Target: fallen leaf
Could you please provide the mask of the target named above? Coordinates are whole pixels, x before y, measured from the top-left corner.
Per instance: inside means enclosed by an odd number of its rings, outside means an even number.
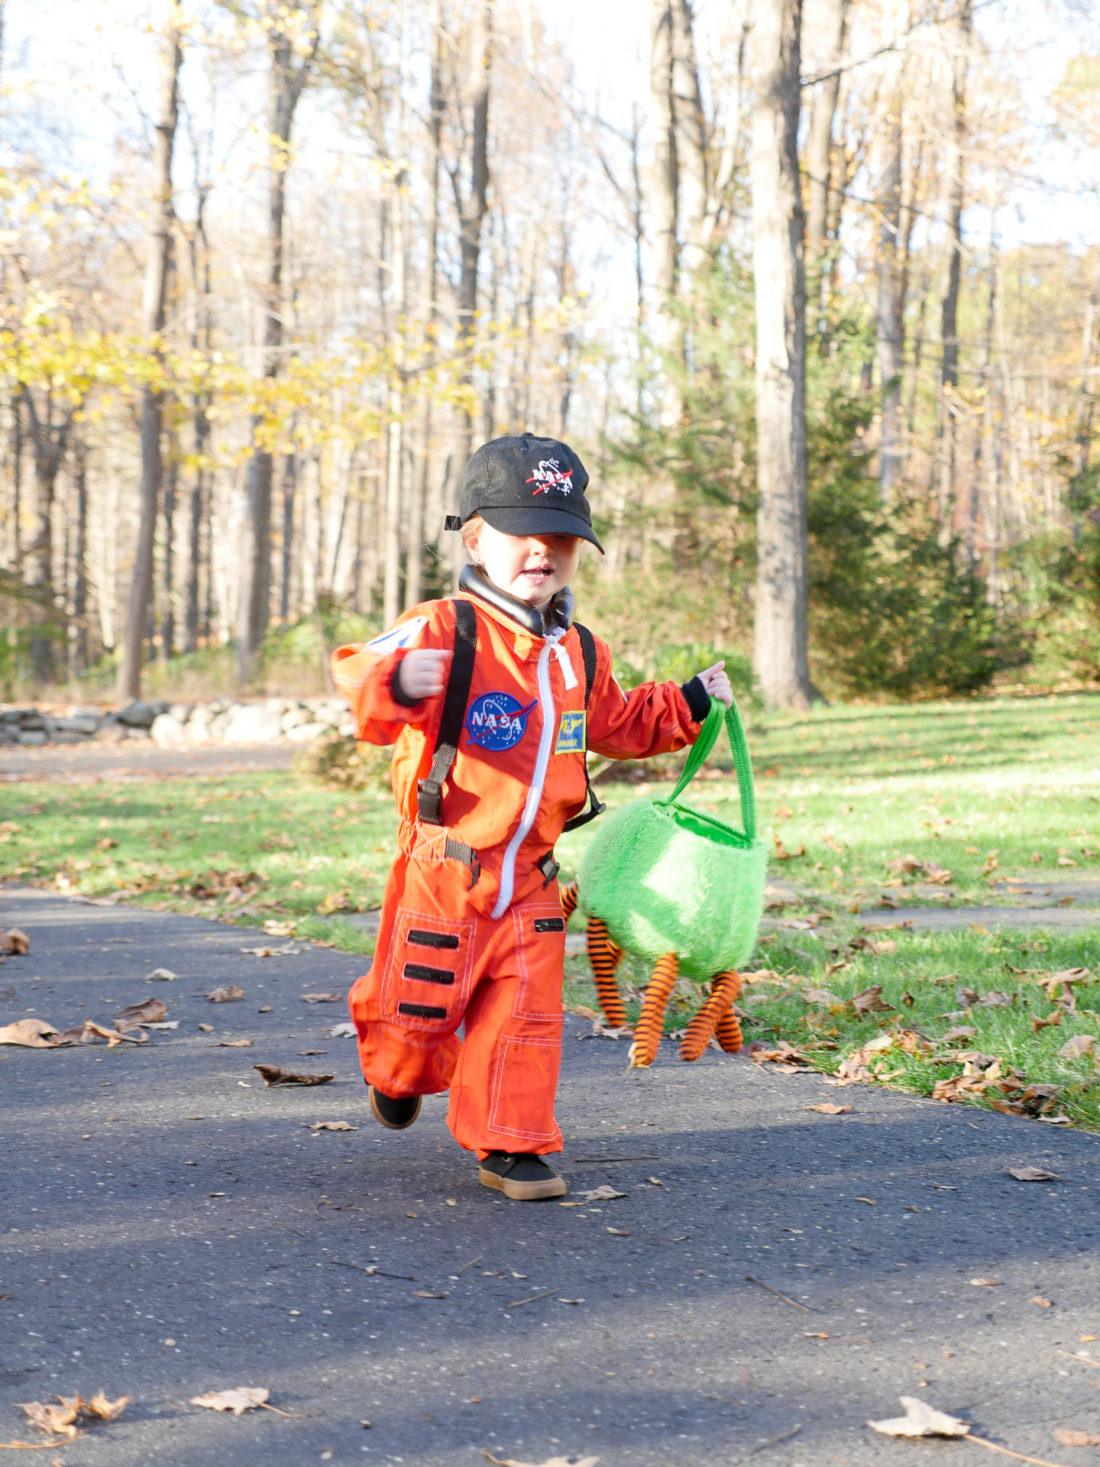
[[[414,1297],[429,1299],[444,1299],[448,1297],[448,1293],[438,1292],[434,1292],[427,1290],[415,1290]]]
[[[1060,1026],[1064,1016],[1065,1010],[1057,1009],[1045,1017],[1032,1015],[1031,1020],[1031,1025],[1033,1032],[1039,1032],[1047,1026]]]
[[[127,1006],[116,1015],[116,1021],[132,1021],[138,1023],[155,1022],[163,1019],[168,1011],[167,1005],[157,997],[150,997],[142,1002]]]
[[[826,1115],[837,1115],[853,1111],[853,1106],[841,1105],[829,1102],[825,1102],[820,1104],[803,1106],[805,1110],[820,1113]]]
[[[197,1024],[198,1030],[202,1032],[213,1032],[213,1026],[203,1022]]]
[[[882,984],[876,984],[854,995],[851,1001],[856,1012],[862,1014],[874,1012],[894,1012],[893,1008],[882,1000]]]
[[[1022,1182],[1046,1182],[1063,1180],[1060,1176],[1044,1169],[1030,1166],[1023,1166],[1015,1168],[1006,1168],[1007,1174]]]
[[[62,1042],[59,1032],[47,1021],[31,1018],[25,1018],[0,1028],[0,1044],[10,1044],[28,1047],[55,1047]]]
[[[940,1038],[940,1043],[949,1043],[975,1037],[977,1031],[973,1026],[963,1025],[949,1029]]]
[[[617,1236],[630,1236],[630,1230],[621,1229],[609,1226],[606,1230],[609,1234]]]
[[[591,1456],[573,1461],[565,1457],[557,1456],[538,1464],[522,1462],[517,1459],[500,1459],[485,1449],[481,1449],[483,1456],[497,1467],[594,1467],[601,1459],[597,1456]]]
[[[235,1388],[219,1392],[213,1391],[191,1398],[189,1403],[216,1411],[231,1412],[238,1416],[246,1411],[259,1408],[267,1402],[271,1390],[264,1388]]]
[[[218,987],[207,995],[208,1000],[217,1003],[221,1003],[242,999],[245,995],[242,989],[233,985]]]
[[[1065,1059],[1077,1059],[1088,1055],[1094,1051],[1096,1041],[1094,1036],[1089,1034],[1079,1034],[1070,1038],[1058,1051],[1058,1057]]]
[[[1036,1296],[1031,1299],[1032,1304],[1039,1308],[1048,1309],[1054,1306],[1051,1300],[1042,1296]]]
[[[87,1401],[77,1394],[70,1398],[56,1396],[57,1404],[33,1402],[21,1404],[21,1408],[36,1427],[49,1434],[59,1435],[71,1440],[82,1434],[81,1428],[95,1420],[115,1420],[130,1402],[130,1396],[124,1396],[112,1402],[100,1391]]]
[[[301,995],[303,1002],[314,1004],[319,1003],[342,1002],[346,995],[339,993],[310,993]]]
[[[266,1086],[291,1085],[319,1085],[332,1080],[334,1076],[326,1074],[302,1074],[288,1071],[277,1066],[266,1064],[258,1064],[253,1066],[261,1075]]]
[[[359,1129],[342,1120],[308,1123],[302,1123],[313,1132],[326,1131],[347,1132]]]
[[[987,1287],[999,1286],[1001,1281],[997,1279],[987,1278],[973,1278],[968,1281],[972,1286]]]
[[[610,1200],[627,1197],[628,1193],[619,1191],[607,1184],[602,1184],[579,1195],[587,1202],[595,1201]]]
[[[29,950],[29,937],[18,928],[13,927],[0,934],[0,950],[15,955],[25,955]]]
[[[1100,1446],[1100,1433],[1081,1430],[1057,1428],[1053,1433],[1056,1441],[1061,1445],[1071,1447]]]
[[[223,1047],[236,1048],[251,1047],[255,1041],[249,1038],[242,1038],[235,1040],[224,1040],[215,1043],[212,1047]]]
[[[880,1421],[870,1421],[867,1425],[880,1433],[896,1437],[920,1437],[929,1436],[962,1437],[968,1435],[970,1428],[968,1423],[933,1408],[917,1398],[901,1396],[900,1400],[906,1412],[906,1416]]]
[[[175,981],[179,976],[172,971],[165,968],[155,968],[148,976],[148,981]]]
[[[335,1025],[326,1031],[327,1037],[334,1038],[356,1037],[356,1030],[354,1024],[345,1022]]]

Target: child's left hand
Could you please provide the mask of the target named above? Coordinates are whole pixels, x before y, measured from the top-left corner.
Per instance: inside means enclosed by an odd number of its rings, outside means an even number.
[[[732,706],[733,700],[732,688],[728,677],[724,669],[724,661],[720,661],[701,671],[697,675],[709,695],[721,702],[728,708]]]

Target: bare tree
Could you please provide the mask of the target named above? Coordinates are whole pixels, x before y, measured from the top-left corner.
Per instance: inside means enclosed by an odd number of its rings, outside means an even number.
[[[824,73],[816,77],[806,144],[806,170],[808,177],[808,205],[806,251],[808,260],[816,260],[824,251],[828,216],[833,143],[833,125],[841,81],[847,13],[849,0],[827,0],[823,41],[827,56]]]
[[[941,435],[939,509],[942,535],[948,538],[956,467],[956,413],[955,392],[958,382],[959,347],[957,322],[963,245],[962,226],[967,125],[966,86],[972,31],[972,0],[959,0],[958,9],[946,33],[951,71],[951,113],[948,157],[946,167],[948,186],[948,269],[941,309],[942,358],[940,379],[941,393]]]
[[[470,117],[468,139],[469,180],[463,183],[461,158],[450,170],[459,219],[461,264],[458,297],[458,321],[460,344],[470,364],[467,368],[467,383],[472,379],[472,355],[475,341],[482,226],[487,212],[489,175],[488,143],[493,12],[493,0],[475,0],[469,44],[466,96]],[[461,450],[464,461],[472,450],[473,416],[466,410],[464,416]]]
[[[154,146],[154,187],[142,309],[142,333],[159,357],[171,256],[173,212],[171,168],[178,113],[178,81],[182,55],[182,35],[178,5],[172,5],[162,40],[159,105]],[[145,384],[141,396],[141,501],[137,548],[131,581],[129,604],[116,692],[120,698],[134,699],[140,695],[143,644],[153,591],[154,539],[162,475],[162,436],[164,395],[156,384]]]
[[[803,219],[798,171],[797,138],[800,102],[800,46],[801,0],[756,0],[754,35],[756,93],[752,156],[753,236],[756,323],[757,519],[758,560],[753,665],[766,700],[773,705],[805,708],[819,696],[810,681],[807,657],[808,548],[807,543]]]
[[[286,182],[292,125],[297,105],[308,80],[319,42],[320,0],[309,0],[288,12],[287,7],[268,0],[265,13],[270,60],[268,79],[267,131],[269,144],[267,262],[260,354],[261,376],[272,380],[280,371],[284,339],[282,295]],[[253,444],[246,481],[247,508],[242,559],[242,580],[237,619],[236,651],[238,680],[243,683],[248,678],[268,624],[271,572],[272,453],[257,439],[262,420],[258,414],[253,419]],[[296,54],[291,20],[304,20],[308,43],[303,54]]]

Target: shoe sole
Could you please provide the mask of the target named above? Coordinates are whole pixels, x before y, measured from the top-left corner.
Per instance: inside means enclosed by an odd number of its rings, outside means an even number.
[[[565,1180],[557,1175],[545,1180],[523,1182],[500,1176],[479,1166],[479,1182],[488,1188],[499,1191],[513,1200],[542,1200],[565,1195],[568,1189]]]
[[[413,1124],[419,1115],[421,1107],[421,1097],[416,1097],[417,1102],[416,1107],[409,1119],[403,1122],[396,1123],[386,1118],[382,1113],[377,1103],[375,1090],[372,1085],[369,1089],[369,1103],[371,1112],[377,1121],[386,1128],[398,1130],[405,1129]]]

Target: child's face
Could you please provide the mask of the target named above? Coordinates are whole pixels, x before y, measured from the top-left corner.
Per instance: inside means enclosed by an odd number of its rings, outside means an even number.
[[[577,571],[583,542],[580,537],[566,534],[512,535],[503,533],[483,523],[469,542],[469,549],[488,577],[496,586],[536,609],[543,609],[557,592],[567,585]]]

